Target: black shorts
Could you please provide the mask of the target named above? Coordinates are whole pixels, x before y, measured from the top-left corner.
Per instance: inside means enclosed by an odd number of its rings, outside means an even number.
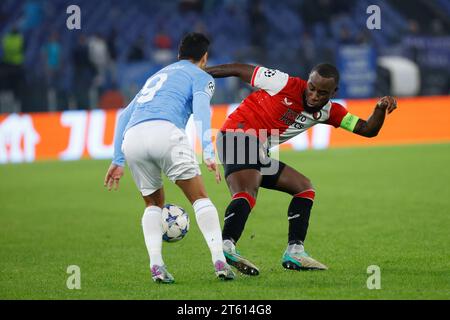
[[[286,165],[284,163],[270,157],[268,148],[266,144],[260,142],[256,136],[251,135],[240,132],[232,132],[228,131],[218,133],[216,142],[219,159],[224,167],[225,179],[231,174],[235,172],[247,169],[254,169],[260,171],[263,177],[261,187],[266,188],[271,188],[276,184],[281,173]]]

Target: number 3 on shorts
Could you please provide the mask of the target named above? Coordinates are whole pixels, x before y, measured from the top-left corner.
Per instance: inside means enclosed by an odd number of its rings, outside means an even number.
[[[151,101],[156,93],[162,86],[166,80],[167,80],[168,76],[166,73],[163,73],[155,75],[147,80],[142,90],[141,90],[139,98],[137,99],[137,103],[143,104]]]

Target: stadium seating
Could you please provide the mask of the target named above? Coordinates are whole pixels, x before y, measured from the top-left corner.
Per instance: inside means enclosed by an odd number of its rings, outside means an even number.
[[[211,54],[212,63],[228,62],[236,59],[269,65],[303,76],[308,70],[301,67],[302,62],[300,53],[303,49],[302,36],[308,29],[311,34],[312,42],[317,49],[315,57],[316,61],[334,59],[333,55],[326,55],[326,52],[333,52],[340,40],[341,28],[346,28],[354,40],[366,30],[366,8],[370,5],[375,4],[381,6],[383,17],[382,32],[370,32],[370,39],[379,54],[395,54],[408,55],[408,47],[400,45],[403,35],[408,26],[408,21],[395,4],[399,1],[375,0],[359,0],[354,2],[348,11],[331,16],[327,21],[306,26],[302,18],[301,9],[306,0],[261,1],[262,15],[267,31],[259,35],[262,39],[260,47],[252,48],[252,26],[249,12],[255,2],[247,0],[207,1],[201,13],[195,11],[183,12],[179,9],[179,1],[111,0],[97,1],[81,0],[77,1],[82,13],[82,31],[71,31],[65,27],[67,17],[66,8],[73,2],[68,0],[44,1],[40,0],[2,0],[0,4],[0,9],[4,17],[0,27],[0,37],[4,35],[14,25],[20,24],[25,34],[27,43],[25,63],[29,76],[43,77],[43,64],[36,64],[42,57],[42,48],[51,30],[59,30],[63,61],[70,62],[72,49],[80,32],[90,35],[98,33],[108,37],[112,30],[118,30],[118,36],[115,41],[117,49],[117,62],[122,72],[135,72],[136,67],[126,61],[130,46],[142,35],[148,44],[145,53],[149,60],[149,68],[145,69],[140,79],[160,66],[150,60],[153,49],[153,38],[159,30],[163,30],[172,38],[173,46],[172,51],[176,53],[176,44],[184,32],[195,30],[207,32],[212,39]],[[36,26],[27,29],[27,19],[32,19],[36,6],[41,7],[44,17]],[[65,63],[63,72],[64,78],[63,85],[68,91],[71,86],[73,70],[70,63]],[[438,0],[435,4],[443,12],[450,13],[450,0]],[[226,81],[218,81],[218,90],[225,90]],[[124,81],[120,81],[121,86],[125,86]],[[125,74],[123,78],[131,78]]]

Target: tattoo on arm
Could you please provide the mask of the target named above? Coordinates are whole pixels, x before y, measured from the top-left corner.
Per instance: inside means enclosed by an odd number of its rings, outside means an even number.
[[[232,77],[232,76],[239,77],[245,82],[250,83],[254,71],[256,67],[252,65],[237,63],[233,63],[231,64],[226,64],[209,67],[207,67],[205,71],[215,78]]]

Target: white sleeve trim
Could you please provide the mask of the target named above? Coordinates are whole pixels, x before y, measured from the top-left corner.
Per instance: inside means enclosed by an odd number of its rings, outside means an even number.
[[[278,94],[287,84],[289,79],[289,75],[285,73],[278,70],[265,68],[266,67],[257,67],[254,72],[252,78],[251,85],[264,90],[272,96]]]

